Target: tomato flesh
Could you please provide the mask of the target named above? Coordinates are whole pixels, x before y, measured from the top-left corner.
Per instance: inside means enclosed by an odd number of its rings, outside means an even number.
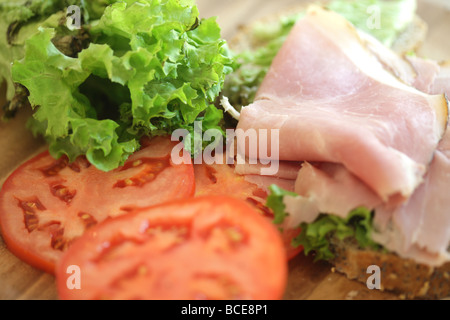
[[[5,182],[0,192],[0,224],[2,235],[9,249],[25,262],[50,273],[54,272],[55,263],[72,242],[87,230],[105,219],[126,213],[136,208],[145,207],[174,199],[189,197],[193,195],[195,187],[193,167],[189,164],[174,165],[170,160],[170,153],[174,144],[168,137],[159,137],[145,142],[144,147],[130,157],[123,167],[109,172],[103,172],[90,165],[86,158],[80,157],[71,164],[65,156],[55,161],[47,152],[43,152],[17,168]]]
[[[207,196],[181,200],[135,211],[106,221],[90,229],[70,247],[58,264],[56,275],[59,298],[64,299],[239,299],[280,299],[283,295],[287,279],[287,266],[284,248],[276,228],[245,202],[231,197]],[[68,271],[71,266],[77,266],[79,270],[79,281],[80,289],[71,289],[70,285],[76,275]]]
[[[274,217],[272,210],[265,206],[267,195],[266,191],[262,189],[258,186],[246,180],[244,176],[235,173],[234,166],[226,164],[224,159],[223,164],[194,164],[196,187],[195,196],[208,195],[223,195],[232,196],[245,201],[255,208],[259,212],[270,221],[273,221]],[[294,238],[300,234],[300,227],[293,229],[280,229],[280,233],[284,243],[288,261],[304,250],[302,246],[294,247],[291,243]]]

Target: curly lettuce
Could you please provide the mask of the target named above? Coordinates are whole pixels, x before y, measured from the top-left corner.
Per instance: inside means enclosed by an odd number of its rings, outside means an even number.
[[[272,210],[274,214],[274,218],[273,222],[276,224],[282,224],[285,219],[289,214],[285,211],[286,207],[283,200],[285,196],[297,196],[297,194],[293,192],[285,190],[281,188],[274,184],[269,186],[269,194],[266,200],[266,206]]]
[[[342,218],[332,215],[321,214],[314,222],[307,224],[303,222],[300,226],[302,231],[297,237],[293,239],[292,244],[294,247],[303,246],[305,255],[307,255],[311,252],[315,252],[315,260],[329,260],[334,258],[334,255],[330,249],[330,237],[334,237],[341,241],[350,238],[355,239],[361,249],[369,248],[374,250],[378,250],[382,247],[371,239],[371,235],[373,227],[372,223],[373,219],[373,212],[365,208],[361,207],[353,210],[348,214],[346,218]]]
[[[57,29],[58,36],[62,36],[70,34],[75,34],[78,32],[70,32],[68,29],[60,28],[61,22],[65,22],[66,11],[68,6],[73,5],[78,5],[81,9],[82,19],[86,24],[92,19],[98,19],[107,5],[114,1],[100,0],[85,1],[81,0],[18,0],[14,1],[8,0],[0,0],[0,29],[4,31],[0,33],[0,84],[3,80],[7,85],[7,100],[12,100],[15,93],[15,87],[12,79],[11,70],[11,64],[16,60],[23,59],[25,52],[25,42],[28,38],[37,33],[40,26],[47,27],[51,27]],[[10,109],[16,109],[12,105]]]
[[[417,8],[417,0],[393,0],[389,1],[373,0],[361,0],[357,1],[349,0],[335,0],[330,2],[328,8],[340,14],[361,30],[370,34],[376,38],[386,46],[390,47],[397,38],[400,32],[404,30],[413,19]]]
[[[269,23],[261,23],[255,24],[250,34],[250,42],[255,45],[250,49],[235,53],[235,57],[237,66],[234,72],[227,76],[223,92],[223,95],[227,97],[232,105],[239,111],[241,107],[250,104],[254,100],[256,92],[269,69],[272,62],[297,20],[305,15],[302,13],[281,17],[280,20]]]
[[[45,136],[52,156],[59,157],[64,154],[73,160],[80,155],[85,155],[91,163],[101,170],[108,171],[120,166],[132,153],[139,149],[139,137],[170,134],[175,129],[182,128],[192,131],[192,124],[197,120],[203,120],[203,130],[220,127],[222,114],[213,104],[220,92],[226,75],[232,71],[233,62],[225,42],[220,36],[220,29],[214,18],[200,19],[198,10],[191,0],[128,0],[116,2],[106,7],[100,18],[87,26],[90,36],[89,46],[78,53],[76,57],[69,57],[56,48],[52,40],[55,35],[55,28],[42,28],[26,42],[24,59],[15,62],[12,68],[13,80],[28,89],[30,102],[35,111],[29,125],[32,132]]]
[[[382,247],[373,241],[371,237],[373,226],[373,211],[363,207],[360,207],[353,210],[344,218],[328,214],[321,214],[311,223],[300,223],[301,232],[291,243],[293,247],[303,246],[305,256],[314,251],[315,255],[315,260],[329,260],[335,258],[330,248],[330,238],[334,237],[342,241],[348,238],[353,238],[361,249],[368,248],[379,251]],[[284,196],[298,196],[297,194],[283,189],[275,185],[269,186],[269,195],[266,201],[266,206],[274,211],[274,218],[273,223],[281,225],[289,214],[285,211]]]

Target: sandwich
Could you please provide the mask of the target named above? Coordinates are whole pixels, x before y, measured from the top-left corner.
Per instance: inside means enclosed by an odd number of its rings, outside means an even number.
[[[395,292],[400,298],[439,299],[450,295],[449,273],[450,269],[448,197],[445,191],[450,181],[448,173],[448,102],[446,93],[450,93],[450,85],[445,64],[421,57],[416,53],[426,36],[426,24],[416,15],[414,1],[378,2],[378,10],[384,5],[404,5],[397,14],[405,15],[409,6],[409,18],[395,17],[404,23],[388,37],[367,28],[368,8],[374,1],[332,1],[324,7],[301,8],[294,14],[273,17],[244,30],[234,43],[239,51],[240,70],[230,75],[225,85],[223,103],[241,113],[236,116],[237,127],[245,130],[250,128],[279,131],[279,145],[266,147],[279,152],[280,164],[301,164],[301,169],[279,177],[281,181],[291,181],[287,188],[281,188],[259,173],[270,194],[266,203],[274,212],[280,228],[301,228],[301,233],[292,242],[292,246],[302,246],[305,254],[313,254],[316,260],[328,260],[335,269],[349,278],[367,283],[371,267],[377,267],[381,275],[379,289]],[[240,167],[240,173],[252,178],[256,174],[247,167]],[[357,17],[351,17],[348,8],[358,8],[362,11],[353,11]],[[391,6],[388,17],[396,16]],[[249,150],[242,145],[244,156]],[[270,26],[269,32],[262,26]]]
[[[105,187],[105,180],[117,179],[112,193],[98,197],[122,205],[120,193],[128,186],[150,185],[161,172],[161,166],[174,166],[166,161],[172,144],[163,138],[178,129],[186,130],[194,141],[182,140],[194,158],[205,146],[196,144],[195,122],[202,121],[201,135],[213,128],[224,134],[227,128],[256,129],[280,129],[279,170],[274,177],[263,176],[261,168],[248,162],[231,167],[226,164],[195,168],[195,184],[210,192],[237,194],[270,218],[284,234],[296,234],[288,249],[294,255],[301,251],[329,261],[351,279],[366,280],[368,266],[380,266],[382,288],[395,291],[403,298],[442,298],[449,294],[448,267],[445,251],[433,256],[424,252],[420,257],[399,253],[392,239],[401,239],[387,212],[403,214],[408,205],[414,206],[417,193],[429,194],[422,187],[435,177],[432,161],[438,161],[445,171],[445,142],[448,107],[445,95],[431,93],[445,90],[446,78],[445,67],[413,55],[426,35],[426,24],[415,13],[415,1],[376,1],[377,8],[389,13],[389,28],[367,28],[367,1],[333,1],[325,7],[305,6],[245,28],[228,45],[220,36],[220,28],[214,19],[200,19],[193,1],[59,1],[13,4],[0,2],[0,12],[13,12],[17,15],[4,15],[9,33],[2,43],[9,68],[3,67],[2,75],[8,84],[6,116],[11,117],[23,107],[34,108],[28,124],[33,133],[45,138],[50,152],[26,163],[45,173],[52,195],[69,204],[77,201],[76,197]],[[171,206],[187,208],[195,203],[220,201],[226,207],[226,198],[188,200],[193,194],[193,166],[181,165],[171,181],[183,181],[149,189],[153,197],[133,194],[121,210],[119,219],[103,224],[90,212],[71,212],[87,231],[85,237],[69,226],[53,220],[42,226],[37,219],[44,207],[38,200],[23,201],[16,196],[26,229],[24,238],[41,228],[49,231],[53,252],[67,250],[83,250],[103,225],[119,227],[150,209],[133,207],[151,200],[167,200],[167,195],[159,197],[161,190],[173,198],[188,198]],[[294,96],[297,89],[285,85],[271,91],[287,74],[274,80],[271,76],[276,68],[290,69],[279,62],[298,59],[300,50],[289,51],[293,38],[309,37],[314,30],[318,32],[308,47],[297,43],[306,55],[300,58],[316,68],[304,71],[304,79],[295,79],[310,97],[299,95],[286,106],[282,99]],[[400,118],[389,121],[374,112],[371,123],[357,108],[370,111],[388,103],[389,98],[380,103],[381,88],[385,94],[394,92],[404,98],[392,105]],[[280,297],[285,279],[284,263],[275,263],[268,274],[280,274],[260,283],[274,281],[269,298]],[[75,181],[90,181],[95,188],[73,190],[56,178],[71,177],[72,171],[82,174]],[[399,135],[388,136],[400,121],[399,132],[408,133],[409,148],[381,143],[391,138],[397,142],[402,139]],[[81,9],[80,26],[72,29],[66,25],[69,4]],[[337,129],[333,136],[344,138],[338,146],[330,151],[324,137],[329,128]],[[235,294],[234,286],[207,276],[205,284],[223,284],[217,291]],[[362,106],[357,102],[365,97],[361,83],[371,83],[378,90],[368,91],[373,99]],[[220,239],[242,240],[241,235],[231,228],[215,235]],[[265,224],[273,243],[273,255],[283,260],[279,241]],[[17,173],[4,184],[0,197],[0,205],[12,200],[5,200]],[[58,286],[67,294],[65,267],[59,265]],[[382,233],[378,219],[380,210],[386,211],[388,232]],[[174,240],[185,239],[181,228],[164,229]],[[125,272],[125,280],[146,274],[144,267]],[[341,101],[331,94],[339,89],[353,91]],[[407,121],[409,108],[417,112],[423,121]],[[396,161],[368,161],[385,152]],[[351,76],[356,67],[366,78],[344,79],[342,74]],[[309,119],[304,105],[323,111]],[[62,260],[77,264],[69,257],[84,251],[72,251]],[[335,57],[333,68],[325,68],[328,57]],[[53,259],[44,269],[51,273],[57,260]],[[275,125],[288,122],[292,117],[288,131]],[[149,235],[160,234],[161,229],[149,227]],[[365,135],[378,147],[371,151]],[[325,34],[340,35],[334,43]],[[2,222],[4,240],[10,233]],[[353,134],[358,148],[350,149]],[[75,231],[70,239],[65,238],[64,232]],[[342,150],[347,156],[331,159]],[[271,113],[275,102],[281,113]],[[133,171],[132,177],[123,177],[126,170]],[[380,128],[392,129],[384,137]],[[318,43],[333,44],[324,50]],[[287,141],[295,142],[293,146],[281,145]],[[90,206],[100,213],[102,206]],[[362,148],[370,155],[357,154]],[[444,188],[445,180],[441,184],[429,183]],[[318,80],[308,88],[308,81]],[[100,272],[107,283],[107,273]],[[388,178],[392,172],[398,180]],[[439,246],[446,241],[438,237]],[[305,156],[304,147],[312,153]],[[258,292],[258,281],[252,282]],[[338,73],[325,73],[336,68]],[[376,10],[372,22],[376,26]],[[9,214],[2,210],[0,218]],[[322,73],[326,78],[313,77]],[[251,211],[247,205],[241,211]],[[265,205],[258,201],[267,198]]]

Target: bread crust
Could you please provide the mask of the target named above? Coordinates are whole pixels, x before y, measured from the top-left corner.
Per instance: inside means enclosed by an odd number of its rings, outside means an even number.
[[[392,45],[391,49],[400,55],[404,55],[410,52],[414,52],[418,50],[425,40],[428,30],[428,26],[425,21],[416,15],[412,22],[399,34],[397,38]]]
[[[341,241],[333,237],[330,240],[330,249],[334,256],[330,263],[334,265],[335,270],[346,275],[350,279],[365,283],[370,275],[367,272],[367,268],[372,265],[380,267],[380,290],[384,290],[391,291],[399,295],[400,299],[441,299],[450,297],[450,262],[438,267],[433,267],[423,264],[418,263],[410,259],[403,258],[393,253],[389,253],[359,248],[354,240],[348,239]]]

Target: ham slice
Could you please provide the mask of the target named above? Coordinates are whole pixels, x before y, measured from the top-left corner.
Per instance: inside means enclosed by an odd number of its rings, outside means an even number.
[[[419,262],[438,266],[450,260],[450,254],[447,250],[450,244],[450,199],[449,195],[450,185],[450,129],[446,134],[439,147],[424,181],[411,197],[408,202],[398,207],[380,206],[376,211],[374,223],[378,231],[372,238],[389,250],[396,252],[404,257],[412,258]]]
[[[399,205],[391,203],[384,203],[372,193],[366,185],[357,179],[341,165],[333,164],[325,164],[305,165],[299,172],[295,190],[300,196],[285,198],[286,209],[290,214],[287,225],[297,226],[300,222],[311,222],[315,220],[319,213],[333,214],[345,218],[349,212],[360,205],[375,210],[374,226],[376,231],[372,236],[373,240],[382,245],[391,252],[395,252],[403,257],[413,259],[418,262],[433,266],[439,266],[450,261],[450,254],[448,250],[450,243],[450,198],[447,193],[450,188],[450,129],[448,128],[438,147],[423,183],[418,187],[406,203]],[[442,68],[438,76],[433,76],[435,82],[430,87],[436,95],[445,92],[450,93],[450,78],[446,69]],[[416,60],[423,67],[435,67],[426,60]],[[423,68],[419,68],[418,76],[422,77],[426,74],[431,75]]]
[[[365,47],[376,57],[386,71],[390,73],[402,82],[415,88],[425,93],[431,93],[431,88],[440,70],[440,66],[436,61],[415,56],[406,56],[402,57],[393,51],[387,48],[375,38],[368,34],[360,31],[358,34],[364,43]]]
[[[278,169],[276,174],[271,176],[277,178],[291,180],[296,180],[298,172],[301,167],[301,163],[299,162],[279,161],[278,165]],[[250,163],[247,158],[244,163],[236,162],[235,167],[235,173],[242,175],[264,175],[264,171],[262,169],[266,168],[267,169],[270,165],[264,165],[260,163],[256,162],[255,164]]]
[[[268,169],[275,164],[265,165],[254,159],[256,161],[251,161],[243,155],[240,155],[239,160],[235,160],[234,172],[239,175],[243,175],[245,180],[256,185],[263,190],[269,193],[269,185],[275,184],[281,188],[293,192],[298,173],[301,168],[301,162],[279,161],[277,159],[277,169],[275,174],[268,175],[264,172],[269,172],[273,171]]]
[[[286,224],[291,227],[296,227],[302,222],[310,223],[314,221],[319,214],[332,214],[345,218],[352,210],[363,206],[367,208],[372,209],[382,204],[381,199],[360,180],[346,170],[346,168],[339,164],[329,163],[317,163],[315,164],[305,163],[299,172],[295,185],[295,192],[300,196],[292,197],[285,197],[286,210],[289,214]]]
[[[399,194],[407,199],[421,182],[439,141],[445,131],[448,108],[443,95],[432,96],[418,91],[405,84],[387,71],[372,53],[366,49],[356,31],[345,19],[338,15],[313,5],[305,18],[297,22],[273,63],[258,92],[254,103],[242,109],[238,129],[279,129],[279,159],[291,161],[315,161],[339,163],[371,189],[384,201]]]
[[[389,251],[431,266],[439,266],[450,261],[450,254],[448,250],[450,243],[450,198],[447,193],[450,188],[450,129],[441,142],[423,182],[405,204],[399,205],[385,204],[363,183],[357,179],[341,165],[324,163],[313,165],[306,163],[299,173],[295,186],[295,192],[300,195],[295,197],[286,196],[284,202],[289,215],[285,222],[287,227],[294,227],[303,222],[310,223],[314,221],[320,213],[332,214],[345,218],[350,211],[360,206],[375,210],[374,227],[375,232],[372,236],[373,240],[382,245]]]
[[[419,76],[417,69],[413,65],[408,59],[404,58],[393,51],[389,49],[375,38],[367,33],[358,30],[358,35],[366,48],[374,55],[386,71],[390,73],[399,80],[404,83],[408,85],[413,85]]]
[[[433,84],[431,89],[431,93],[435,94],[446,93],[450,98],[450,61],[440,65],[440,71],[437,76]]]
[[[404,58],[409,61],[416,71],[417,76],[411,84],[412,85],[419,90],[426,93],[432,93],[432,88],[441,69],[439,65],[436,61],[425,59],[419,57],[412,56]]]
[[[274,184],[283,189],[294,192],[295,188],[295,184],[296,180],[294,179],[285,179],[276,177],[268,176],[254,175],[250,174],[244,176],[244,179],[249,182],[256,185],[261,189],[268,193],[269,193],[269,187]]]
[[[385,204],[377,208],[374,222],[378,231],[373,237],[375,241],[381,244],[386,248],[401,255],[429,265],[439,266],[450,260],[450,254],[448,250],[450,245],[450,199],[449,195],[450,185],[450,125],[445,134],[438,147],[432,162],[423,182],[406,204],[392,207]],[[429,90],[435,94],[445,93],[450,95],[450,65],[442,64],[440,70]]]

